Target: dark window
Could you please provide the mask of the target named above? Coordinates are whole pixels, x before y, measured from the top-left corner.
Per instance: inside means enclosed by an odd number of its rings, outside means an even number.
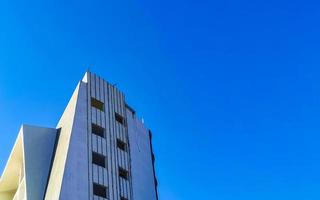
[[[124,197],[120,197],[120,200],[128,200],[128,199]]]
[[[104,198],[107,198],[107,189],[106,187],[99,184],[93,183],[93,191],[94,195]]]
[[[126,151],[126,145],[127,147],[126,143],[119,139],[117,139],[117,147],[122,150],[125,151]]]
[[[104,111],[104,103],[94,98],[91,98],[91,106],[96,108],[102,111]]]
[[[119,168],[119,175],[122,179],[123,178],[127,180],[128,178],[128,171],[120,167]]]
[[[93,163],[102,167],[105,167],[106,165],[106,161],[105,156],[102,155],[94,152],[92,154],[92,163]]]
[[[115,117],[116,121],[124,125],[124,119],[120,114],[116,113],[115,112]]]
[[[92,133],[101,137],[104,137],[104,133],[105,131],[103,130],[105,129],[95,124],[92,124]]]

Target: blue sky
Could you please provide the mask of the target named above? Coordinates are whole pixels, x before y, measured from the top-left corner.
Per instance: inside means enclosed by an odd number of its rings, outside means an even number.
[[[0,8],[0,172],[3,169],[21,124],[23,123],[54,127],[63,111],[77,83],[88,67],[126,92],[127,99],[154,132],[154,144],[159,185],[160,200],[271,200],[320,200],[320,122],[320,48],[319,3],[307,1],[273,1],[234,0],[218,1],[207,0],[191,1],[187,0],[135,1],[126,0],[56,1],[27,1],[1,0]]]

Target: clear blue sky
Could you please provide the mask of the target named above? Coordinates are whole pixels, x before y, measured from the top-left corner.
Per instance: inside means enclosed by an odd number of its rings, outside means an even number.
[[[119,88],[126,93],[128,102],[144,117],[147,125],[153,130],[160,200],[320,200],[320,32],[319,23],[320,19],[319,4],[315,2],[270,0],[266,1],[242,0],[207,1],[171,0],[150,1],[146,0],[114,0],[34,1],[1,0],[0,8],[0,172],[4,166],[22,123],[54,127],[63,111],[76,85],[88,67],[112,83],[117,83]]]

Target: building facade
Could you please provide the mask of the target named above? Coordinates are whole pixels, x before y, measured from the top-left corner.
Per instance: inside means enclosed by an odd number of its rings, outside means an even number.
[[[126,102],[124,94],[111,84],[91,72],[87,72],[83,78],[78,84],[56,128],[47,128],[23,125],[20,130],[16,141],[0,180],[0,200],[126,200],[157,200],[158,198],[154,166],[155,159],[152,148],[151,131],[144,126],[143,122],[136,117],[135,112]]]

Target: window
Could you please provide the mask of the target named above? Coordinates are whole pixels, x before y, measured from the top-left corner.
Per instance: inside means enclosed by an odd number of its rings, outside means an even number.
[[[124,119],[120,114],[116,113],[115,112],[115,117],[116,121],[122,124],[123,126],[124,124]]]
[[[105,129],[95,124],[92,124],[92,133],[101,137],[104,137],[104,133],[105,131],[103,130]]]
[[[123,178],[127,180],[128,178],[128,171],[120,167],[119,168],[119,175],[122,179]]]
[[[93,183],[93,191],[94,195],[104,198],[107,198],[107,188],[104,186],[99,184]]]
[[[128,199],[124,197],[120,197],[120,200],[128,200]]]
[[[105,156],[102,155],[95,152],[93,152],[92,155],[92,163],[102,167],[105,167],[106,165],[106,161]]]
[[[125,147],[127,146],[126,143],[119,139],[117,139],[117,147],[122,150],[125,151],[126,151],[127,148]]]
[[[102,111],[104,111],[104,103],[96,99],[91,97],[91,106],[98,109]]]

